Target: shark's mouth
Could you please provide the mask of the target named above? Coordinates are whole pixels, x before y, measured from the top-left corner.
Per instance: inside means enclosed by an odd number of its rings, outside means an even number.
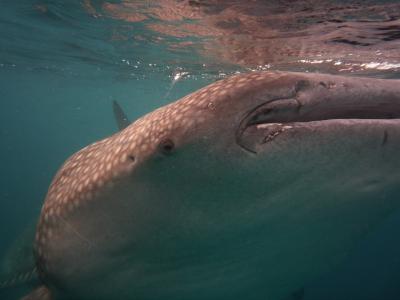
[[[322,125],[324,121],[341,120],[383,120],[400,119],[400,99],[386,98],[378,100],[372,99],[365,99],[365,101],[354,99],[345,99],[341,101],[331,101],[328,99],[301,102],[299,99],[294,98],[292,99],[280,99],[271,101],[258,106],[247,113],[240,123],[236,133],[236,140],[239,146],[250,152],[256,153],[253,147],[249,146],[248,140],[254,140],[251,138],[257,136],[258,142],[264,144],[272,141],[286,131],[299,128],[311,122],[317,122]],[[260,140],[260,132],[262,137]]]

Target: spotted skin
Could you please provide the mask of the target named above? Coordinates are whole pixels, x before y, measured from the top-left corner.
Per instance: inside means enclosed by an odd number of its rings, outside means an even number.
[[[400,127],[396,118],[400,117],[399,89],[395,81],[341,77],[327,75],[275,72],[256,72],[235,76],[219,81],[142,117],[123,130],[105,139],[89,145],[70,157],[56,174],[47,194],[38,223],[34,248],[38,272],[48,294],[54,299],[97,299],[137,297],[141,299],[206,298],[213,299],[232,291],[241,297],[247,295],[246,290],[256,284],[244,280],[236,270],[226,275],[226,282],[215,285],[212,276],[194,277],[193,283],[180,284],[190,277],[184,272],[194,266],[189,263],[180,268],[180,244],[187,253],[196,253],[197,261],[205,264],[192,264],[198,269],[203,267],[215,275],[229,267],[209,262],[204,253],[209,253],[208,242],[217,234],[214,230],[225,230],[224,236],[230,237],[232,228],[237,228],[235,218],[241,218],[245,210],[255,220],[257,215],[245,206],[227,207],[227,202],[221,201],[215,212],[210,209],[214,203],[202,206],[212,194],[216,198],[225,197],[227,183],[232,190],[239,183],[244,185],[237,192],[253,192],[254,186],[263,186],[261,174],[244,171],[235,172],[235,164],[241,167],[248,164],[250,169],[270,154],[274,158],[274,142],[296,140],[296,134],[312,126],[329,136],[339,134],[338,128],[363,130],[370,127],[371,136],[377,135],[375,128],[385,127],[386,137],[385,149],[397,149]],[[249,119],[259,122],[271,109],[264,109],[260,116],[249,118],[266,105],[273,105],[283,99],[299,104],[294,118],[289,110],[281,110],[268,122],[269,115],[263,122],[276,124],[300,121],[314,121],[343,118],[356,119],[361,110],[363,120],[371,114],[376,121],[348,121],[311,122],[306,125],[292,126],[269,133],[265,126],[247,123]],[[281,299],[304,286],[303,275],[293,277],[289,290],[272,283],[272,292],[261,289],[263,293],[270,293],[270,299]],[[231,253],[222,247],[221,253],[216,250],[215,256],[227,257],[231,262],[245,260],[240,251]],[[244,174],[239,181],[234,177],[225,175],[227,170],[219,167],[227,161],[232,174]],[[349,101],[360,109],[340,111],[344,101]],[[271,265],[271,269],[278,268],[271,278],[279,277],[280,268]],[[243,206],[252,201],[243,196]],[[369,105],[380,98],[378,107]],[[211,292],[205,296],[200,294],[203,289]],[[254,278],[253,269],[246,271]],[[257,178],[255,185],[248,178]],[[248,146],[248,138],[255,148]],[[269,161],[271,167],[278,160]],[[160,259],[160,263],[152,264],[154,260]],[[258,149],[271,149],[262,153]],[[259,264],[251,258],[249,263]],[[325,259],[321,250],[321,262]],[[228,183],[221,181],[225,176]],[[156,255],[150,254],[157,248]],[[263,143],[258,139],[261,133]],[[169,160],[175,163],[167,166]],[[189,202],[195,196],[199,198]]]
[[[96,199],[97,195],[120,178],[131,172],[135,165],[139,164],[156,151],[162,141],[169,138],[172,132],[176,132],[178,128],[183,136],[185,131],[199,126],[206,121],[206,115],[215,110],[215,106],[229,98],[229,93],[236,93],[235,89],[240,90],[255,83],[271,79],[271,73],[254,73],[248,75],[234,76],[228,79],[213,84],[183,98],[177,102],[156,110],[135,122],[128,128],[110,137],[85,147],[69,158],[57,173],[50,187],[43,206],[36,237],[35,248],[39,258],[43,258],[43,247],[52,238],[52,222],[56,222],[59,217],[65,216],[87,203]],[[280,75],[274,74],[273,79],[277,79]]]

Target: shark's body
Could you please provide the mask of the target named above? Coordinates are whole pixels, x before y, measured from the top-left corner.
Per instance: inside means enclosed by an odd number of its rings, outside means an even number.
[[[217,82],[141,118],[117,134],[84,148],[66,161],[53,180],[44,204],[37,229],[35,248],[36,264],[43,285],[25,299],[138,299],[142,300],[207,299],[260,299],[281,300],[342,261],[355,245],[386,216],[400,207],[400,89],[398,81],[354,78],[315,74],[262,72],[236,76]]]

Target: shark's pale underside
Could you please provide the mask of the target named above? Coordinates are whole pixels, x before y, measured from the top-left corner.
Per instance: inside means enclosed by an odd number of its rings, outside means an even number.
[[[84,148],[69,158],[57,173],[49,189],[38,224],[34,246],[36,265],[42,285],[24,299],[83,299],[191,300],[252,299],[281,300],[341,262],[357,243],[400,206],[400,81],[284,72],[255,72],[235,76],[219,81],[146,115],[112,136]]]

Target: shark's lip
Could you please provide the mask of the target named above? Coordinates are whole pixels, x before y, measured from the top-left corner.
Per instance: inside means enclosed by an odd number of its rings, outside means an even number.
[[[377,100],[368,98],[363,101],[356,99],[345,99],[342,101],[332,101],[329,99],[323,99],[316,101],[302,101],[297,98],[291,98],[289,99],[277,99],[262,104],[256,107],[247,113],[240,123],[236,132],[236,138],[237,144],[245,150],[255,153],[243,140],[243,136],[248,129],[259,131],[262,130],[264,137],[262,141],[264,143],[272,141],[281,134],[288,130],[292,130],[317,121],[318,124],[322,124],[326,121],[339,120],[351,120],[355,121],[360,120],[385,120],[400,119],[400,102],[398,98]]]

